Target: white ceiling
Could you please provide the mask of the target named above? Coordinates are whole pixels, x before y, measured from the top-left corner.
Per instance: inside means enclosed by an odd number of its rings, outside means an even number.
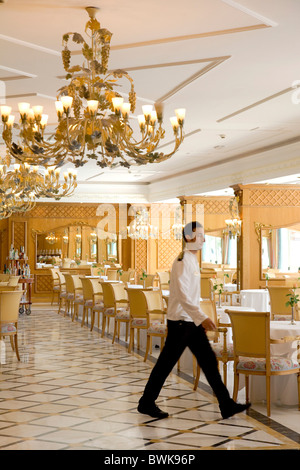
[[[224,189],[236,183],[251,183],[289,176],[284,182],[300,183],[300,111],[300,90],[293,88],[296,81],[300,83],[299,32],[300,0],[170,0],[146,2],[139,0],[87,0],[7,0],[0,4],[0,103],[11,105],[17,117],[19,100],[42,105],[52,124],[56,123],[55,101],[57,90],[66,83],[61,77],[65,75],[61,60],[62,35],[69,31],[83,33],[88,16],[84,8],[91,5],[101,8],[97,17],[102,26],[113,32],[109,68],[127,69],[133,78],[138,98],[136,114],[140,114],[142,103],[153,103],[168,94],[172,95],[164,100],[164,111],[166,135],[161,149],[168,153],[172,148],[173,136],[169,119],[178,107],[186,107],[185,139],[177,153],[165,162],[126,169],[103,170],[92,161],[78,171],[78,187],[71,201],[157,201],[175,198],[181,195],[201,194]],[[81,55],[73,55],[72,64],[83,63]],[[5,154],[5,147],[0,139],[0,154]]]

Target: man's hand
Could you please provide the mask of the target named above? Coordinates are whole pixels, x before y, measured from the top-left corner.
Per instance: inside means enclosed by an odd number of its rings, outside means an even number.
[[[212,331],[216,330],[216,326],[213,321],[209,318],[207,318],[201,323],[202,327],[206,330],[204,331]]]

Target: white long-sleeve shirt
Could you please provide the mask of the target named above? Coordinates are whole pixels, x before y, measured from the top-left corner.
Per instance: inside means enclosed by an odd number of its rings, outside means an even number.
[[[180,261],[176,258],[172,266],[170,278],[170,291],[168,303],[167,319],[176,321],[180,320],[187,321],[193,321],[198,326],[208,317],[200,310],[200,271],[198,262],[196,257],[192,252],[185,250],[183,259]]]

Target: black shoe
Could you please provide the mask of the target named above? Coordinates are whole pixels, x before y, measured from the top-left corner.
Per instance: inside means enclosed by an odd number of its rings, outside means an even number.
[[[244,411],[248,409],[251,405],[251,403],[241,404],[239,404],[235,402],[232,400],[230,403],[225,406],[220,406],[220,409],[223,420],[224,419],[230,418],[232,416],[236,414]]]
[[[150,405],[146,405],[139,403],[138,408],[137,408],[140,413],[149,415],[150,416],[154,418],[161,419],[167,418],[169,415],[168,413],[161,410],[155,403]]]

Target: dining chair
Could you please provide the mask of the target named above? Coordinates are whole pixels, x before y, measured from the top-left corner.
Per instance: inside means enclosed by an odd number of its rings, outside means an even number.
[[[57,270],[57,274],[59,281],[59,288],[60,286],[59,294],[59,298],[58,313],[59,315],[61,311],[63,307],[63,305],[66,310],[67,300],[66,284],[65,275],[59,270]]]
[[[82,283],[83,299],[84,303],[83,304],[83,312],[82,316],[81,327],[85,326],[84,325],[86,315],[87,317],[87,325],[88,323],[88,316],[89,310],[91,313],[91,324],[92,322],[92,311],[94,300],[94,296],[93,287],[91,283],[89,278],[84,277],[80,277],[81,283]],[[73,322],[75,318],[75,308],[74,310],[72,320]]]
[[[109,281],[105,281],[101,283],[103,294],[103,301],[102,324],[102,330],[101,337],[103,337],[105,333],[106,324],[107,326],[107,334],[109,334],[110,317],[112,319],[115,315],[115,305],[114,294],[113,290],[112,285]]]
[[[161,351],[164,345],[164,341],[167,335],[166,313],[166,309],[164,306],[161,290],[142,290],[142,295],[144,295],[146,302],[147,328],[147,337],[146,350],[144,358],[144,361],[146,361],[149,353],[152,351],[152,338],[157,337],[161,338]]]
[[[131,283],[133,280],[134,282],[135,270],[130,269],[126,271],[123,271],[119,276],[119,280],[125,284],[126,283]]]
[[[170,271],[164,271],[162,272],[157,272],[157,275],[159,279],[159,288],[162,290],[169,290],[170,286]]]
[[[142,278],[138,280],[138,284],[142,285],[144,289],[145,288],[148,288],[153,287],[154,282],[156,275],[154,274],[146,274],[146,277],[142,279]]]
[[[14,291],[2,291],[0,294],[0,341],[4,337],[9,336],[10,338],[12,349],[15,351],[18,361],[20,361],[20,357],[18,347],[18,328],[19,306],[24,291],[20,290],[16,290]]]
[[[118,275],[118,270],[113,268],[108,268],[106,272],[107,279],[108,281],[111,280],[118,280],[119,274]]]
[[[209,340],[212,348],[215,353],[218,363],[223,362],[223,381],[226,386],[227,384],[227,365],[229,361],[233,361],[233,344],[229,342],[227,336],[229,325],[226,326],[220,323],[217,316],[215,300],[204,300],[200,301],[200,307],[203,312],[213,321],[216,326],[216,331],[210,331],[206,333]],[[201,370],[199,364],[198,365],[196,359],[193,355],[194,369],[196,369],[194,384],[194,390],[197,389],[200,377],[200,372]]]
[[[140,330],[147,330],[147,305],[145,296],[143,294],[143,289],[135,289],[128,287],[124,289],[126,289],[128,296],[130,317],[129,328],[129,339],[128,352],[130,353],[134,345],[134,336],[135,330],[137,333],[137,349],[140,349]]]
[[[69,274],[65,273],[66,287],[66,294],[67,292],[66,301],[67,307],[65,310],[65,314],[70,313],[72,320],[78,315],[78,309],[79,305],[84,305],[83,292],[81,280],[79,275]]]
[[[291,307],[285,305],[288,300],[287,295],[291,293],[291,288],[287,286],[268,286],[267,288],[269,292],[270,302],[271,320],[287,320],[291,319]]]
[[[57,295],[57,302],[59,303],[60,286],[60,282],[57,273],[58,269],[52,268],[49,270],[51,271],[52,283],[52,296],[51,305],[53,305],[55,295]]]
[[[246,395],[246,402],[249,403],[249,376],[254,375],[265,376],[266,380],[266,391],[267,413],[269,418],[271,415],[271,377],[276,376],[293,374],[297,374],[298,390],[298,407],[300,410],[300,367],[299,360],[282,356],[271,355],[271,345],[285,343],[297,340],[300,341],[300,336],[287,336],[280,339],[270,339],[270,312],[257,312],[226,310],[230,318],[232,327],[233,335],[234,373],[234,379],[233,400],[237,400],[240,373],[245,375]]]
[[[100,314],[103,313],[104,308],[103,297],[103,291],[101,282],[97,279],[93,279],[89,278],[88,280],[91,286],[93,293],[93,300],[92,311],[91,326],[90,331],[92,331],[94,327],[96,314],[97,316],[98,314],[98,330],[100,327]]]
[[[113,293],[114,299],[114,307],[115,311],[114,320],[114,331],[113,336],[112,343],[114,343],[116,334],[119,340],[120,337],[120,327],[121,323],[125,323],[126,330],[125,337],[126,343],[128,340],[128,329],[130,318],[128,296],[127,292],[123,283],[113,283],[111,285]]]

